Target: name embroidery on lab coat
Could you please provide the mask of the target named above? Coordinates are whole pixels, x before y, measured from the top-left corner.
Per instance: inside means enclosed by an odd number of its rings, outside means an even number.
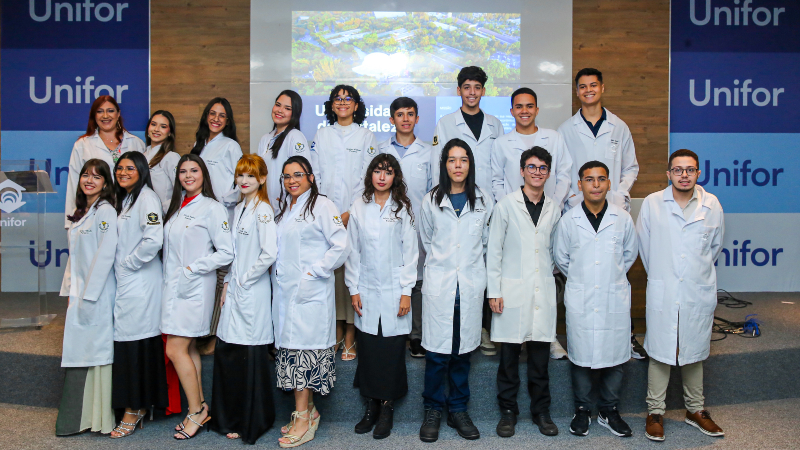
[[[155,212],[152,212],[147,214],[147,225],[159,225],[160,223],[158,216]]]
[[[98,226],[99,230],[104,233],[108,231],[109,225],[107,222],[103,221],[101,221],[101,222]]]
[[[239,230],[238,228],[238,233],[241,235],[249,236],[249,234],[245,229],[241,228]]]
[[[189,221],[196,219],[192,216],[191,216],[184,214],[184,219],[187,220],[191,220]]]
[[[89,234],[93,231],[90,229],[84,229],[80,230],[80,233],[85,235],[88,234]]]
[[[399,222],[400,220],[399,218],[395,217],[385,217],[384,219],[385,221],[390,223],[395,222]]]
[[[346,149],[351,152],[359,152],[362,150],[359,148],[353,149],[351,148]]]

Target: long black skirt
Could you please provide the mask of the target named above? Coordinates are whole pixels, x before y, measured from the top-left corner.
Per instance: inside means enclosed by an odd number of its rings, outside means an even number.
[[[404,397],[408,390],[407,374],[405,358],[406,352],[406,335],[383,337],[382,328],[379,322],[378,335],[357,331],[358,364],[354,380],[354,387],[358,387],[362,396],[382,400],[394,400]]]
[[[253,444],[273,425],[275,418],[275,411],[272,393],[273,387],[269,377],[270,370],[268,345],[249,346],[245,345],[231,344],[217,338],[214,359],[213,385],[210,414],[212,418],[210,422],[210,429],[222,434],[237,433],[246,444]]]
[[[161,409],[166,408],[169,404],[163,341],[161,335],[149,338],[133,341],[114,342],[114,358],[112,370],[112,409],[131,408],[135,410],[156,408]]]

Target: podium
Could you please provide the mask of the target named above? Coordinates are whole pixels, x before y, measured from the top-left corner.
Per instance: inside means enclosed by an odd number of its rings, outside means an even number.
[[[47,193],[54,193],[45,160],[0,160],[0,328],[41,327],[50,323],[56,315],[49,313],[46,291],[45,261],[49,260],[45,221]]]

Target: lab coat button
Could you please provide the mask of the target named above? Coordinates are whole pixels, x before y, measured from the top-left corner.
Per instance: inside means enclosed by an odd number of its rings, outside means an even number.
[[[539,292],[539,288],[537,287],[535,290],[535,292]],[[538,308],[539,307],[535,308],[538,309]]]
[[[596,313],[600,311],[596,308],[595,310],[594,308],[594,312],[596,312]]]
[[[460,271],[460,269],[461,268],[457,267],[457,271]]]
[[[678,301],[675,302],[676,305],[680,305],[680,302]]]
[[[535,271],[536,272],[538,273],[539,272],[539,268],[536,268]]]
[[[539,310],[539,307],[537,306],[536,305],[535,310]]]
[[[457,248],[460,248],[460,244],[457,244]]]
[[[682,282],[683,280],[683,278],[680,278],[679,281]]]
[[[682,254],[681,257],[683,259],[685,259],[685,254]]]
[[[601,262],[597,261],[595,263],[596,265],[600,265],[598,264]]]
[[[599,238],[595,238],[595,241],[598,242],[599,240]]]
[[[599,289],[599,285],[597,285],[596,284],[595,289]]]
[[[539,253],[539,250],[537,249],[536,248],[535,253]]]
[[[677,326],[673,326],[673,330],[677,330]]]

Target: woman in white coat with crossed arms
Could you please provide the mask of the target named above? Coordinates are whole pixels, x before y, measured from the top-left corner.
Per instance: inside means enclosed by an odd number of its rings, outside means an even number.
[[[233,258],[231,238],[231,227],[225,207],[216,200],[205,164],[199,156],[187,153],[179,161],[171,205],[165,217],[163,254],[164,262],[164,285],[162,297],[162,333],[168,334],[166,349],[167,355],[174,365],[187,399],[190,413],[176,428],[175,439],[188,439],[193,437],[210,418],[207,406],[203,400],[200,356],[196,348],[195,339],[209,334],[212,312],[214,308],[216,281],[216,269],[230,263]]]

